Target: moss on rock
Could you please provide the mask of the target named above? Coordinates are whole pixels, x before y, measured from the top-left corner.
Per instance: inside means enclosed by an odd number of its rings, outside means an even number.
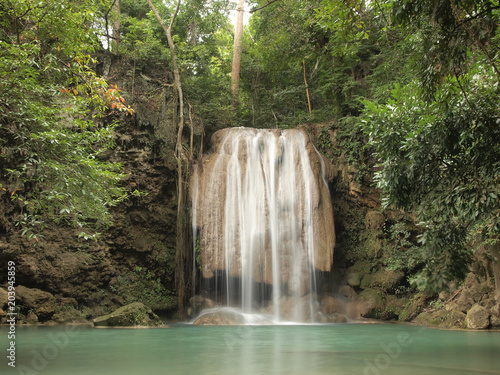
[[[99,317],[93,320],[94,326],[99,327],[121,327],[144,326],[154,327],[163,325],[163,323],[160,319],[150,308],[139,302],[135,302],[122,307],[107,315]]]

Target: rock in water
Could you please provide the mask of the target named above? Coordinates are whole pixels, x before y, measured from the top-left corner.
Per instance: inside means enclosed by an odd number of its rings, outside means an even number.
[[[160,319],[150,308],[139,302],[135,302],[122,307],[107,315],[99,317],[93,320],[94,326],[99,327],[121,327],[144,326],[155,327],[164,325]]]
[[[232,310],[220,309],[205,313],[198,317],[193,323],[195,325],[241,325],[247,323],[242,315]]]

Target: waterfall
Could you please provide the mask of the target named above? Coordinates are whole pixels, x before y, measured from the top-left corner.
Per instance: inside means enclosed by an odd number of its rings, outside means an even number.
[[[195,257],[201,258],[201,271],[205,293],[209,293],[220,304],[238,307],[245,313],[264,313],[272,315],[274,321],[288,320],[302,322],[315,320],[317,297],[317,273],[331,269],[335,239],[333,224],[333,216],[328,188],[324,175],[324,162],[304,131],[295,129],[289,130],[260,130],[248,128],[231,128],[216,132],[212,138],[213,153],[204,157],[195,169],[191,183],[192,205],[192,223],[195,242]]]

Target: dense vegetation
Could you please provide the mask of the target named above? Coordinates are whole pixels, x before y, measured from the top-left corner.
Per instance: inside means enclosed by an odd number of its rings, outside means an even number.
[[[473,250],[472,243],[495,245],[500,235],[499,175],[500,167],[500,61],[499,5],[491,0],[387,0],[346,2],[337,0],[259,0],[248,5],[250,18],[243,37],[240,90],[236,109],[231,110],[231,70],[233,39],[229,10],[236,6],[227,0],[183,0],[172,31],[184,92],[185,115],[202,122],[208,134],[224,126],[292,127],[305,122],[326,122],[340,131],[350,156],[366,169],[367,155],[377,160],[375,179],[387,205],[413,213],[422,233],[413,263],[414,281],[423,288],[441,289],[466,274]],[[19,204],[18,226],[27,234],[36,237],[36,230],[47,220],[95,228],[109,223],[109,208],[127,197],[120,185],[120,166],[100,160],[99,153],[112,145],[113,120],[118,118],[117,113],[132,115],[134,110],[125,105],[118,88],[110,86],[95,71],[96,53],[103,49],[130,61],[137,73],[155,66],[173,69],[167,39],[146,0],[56,1],[13,0],[0,4],[0,89],[1,170],[5,188]],[[162,19],[168,24],[177,2],[154,2]],[[173,84],[173,75],[157,78],[166,84]],[[189,144],[187,131],[183,140]]]

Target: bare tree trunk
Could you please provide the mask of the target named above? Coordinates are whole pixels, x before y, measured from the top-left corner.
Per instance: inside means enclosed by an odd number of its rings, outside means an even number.
[[[113,44],[113,52],[116,53],[118,52],[118,48],[120,43],[120,30],[121,26],[120,17],[120,1],[116,0],[113,5],[112,7],[113,13],[113,24],[112,28]]]
[[[242,43],[243,27],[244,5],[244,0],[238,0],[237,14],[234,37],[234,48],[232,65],[231,82],[232,101],[233,109],[238,109],[239,99],[240,75],[241,67]]]
[[[307,97],[309,113],[313,112],[312,111],[311,103],[310,98],[308,85],[307,81],[306,72],[305,61],[303,61],[304,80],[305,84]]]
[[[184,308],[184,301],[187,289],[185,268],[186,258],[186,226],[187,216],[185,210],[186,207],[185,202],[186,198],[183,163],[187,159],[183,152],[182,143],[182,137],[184,125],[184,102],[180,74],[176,59],[175,48],[171,33],[174,22],[179,10],[181,0],[178,0],[176,8],[168,27],[165,24],[151,0],[147,0],[149,5],[163,29],[166,35],[171,53],[172,62],[174,77],[174,85],[176,89],[179,101],[179,120],[177,137],[175,151],[175,156],[177,161],[178,183],[177,190],[178,194],[177,213],[176,238],[176,290],[178,294],[178,300],[179,310],[182,312]]]

